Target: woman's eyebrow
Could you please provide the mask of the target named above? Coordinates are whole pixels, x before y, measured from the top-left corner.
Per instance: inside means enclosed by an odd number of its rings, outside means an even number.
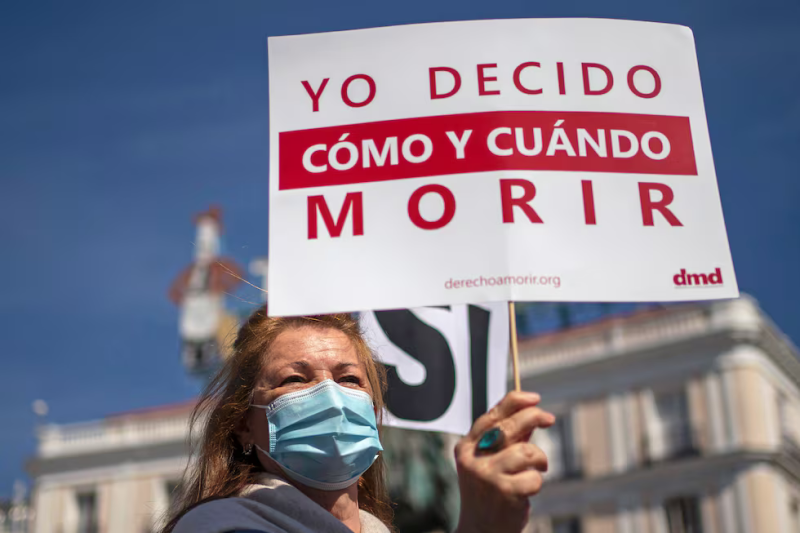
[[[360,365],[350,362],[343,362],[336,365],[335,370],[336,372],[342,371],[351,367],[357,367]]]
[[[301,360],[302,361],[297,361],[293,362],[288,365],[296,370],[301,371],[307,370],[310,366],[310,365],[307,361]]]

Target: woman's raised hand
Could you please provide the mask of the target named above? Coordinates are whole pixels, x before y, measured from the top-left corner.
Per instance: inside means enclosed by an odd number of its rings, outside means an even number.
[[[541,398],[536,394],[528,392],[511,392],[495,407],[475,421],[469,433],[459,441],[455,448],[455,452],[459,481],[461,505],[458,533],[519,533],[527,523],[529,512],[529,497],[537,494],[542,485],[542,473],[547,470],[548,459],[542,450],[530,442],[531,435],[536,428],[548,428],[555,422],[555,416],[536,407]]]

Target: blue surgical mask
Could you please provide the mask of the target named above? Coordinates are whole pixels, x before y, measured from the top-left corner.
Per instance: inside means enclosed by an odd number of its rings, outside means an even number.
[[[256,445],[258,449],[275,460],[289,477],[307,486],[322,490],[338,490],[352,485],[373,463],[382,449],[379,439],[373,403],[369,394],[341,386],[331,380],[325,380],[318,384],[301,391],[284,394],[268,405],[252,405],[265,410],[269,426],[270,443],[268,451]]]

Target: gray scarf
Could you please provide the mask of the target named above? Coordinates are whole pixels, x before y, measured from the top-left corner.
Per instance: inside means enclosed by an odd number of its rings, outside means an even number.
[[[242,492],[240,496],[211,501],[198,506],[182,517],[172,533],[226,533],[237,530],[270,533],[353,533],[350,529],[332,515],[293,486],[279,477],[269,474],[261,474],[255,484],[248,485]],[[388,529],[378,518],[360,509],[361,533],[389,533]]]

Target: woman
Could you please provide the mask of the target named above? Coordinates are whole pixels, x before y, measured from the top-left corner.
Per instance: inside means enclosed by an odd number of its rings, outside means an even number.
[[[268,318],[263,310],[256,311],[241,329],[234,344],[234,352],[219,375],[210,384],[192,415],[192,428],[202,421],[203,426],[195,461],[189,466],[173,516],[161,533],[299,532],[386,533],[392,530],[392,512],[384,481],[384,467],[378,435],[385,383],[382,367],[376,364],[355,319],[345,314],[310,317]],[[539,397],[532,393],[510,393],[493,410],[479,418],[455,449],[462,506],[457,532],[520,532],[528,519],[528,498],[539,491],[548,461],[541,450],[529,442],[533,429],[553,425],[554,417],[536,407]]]

